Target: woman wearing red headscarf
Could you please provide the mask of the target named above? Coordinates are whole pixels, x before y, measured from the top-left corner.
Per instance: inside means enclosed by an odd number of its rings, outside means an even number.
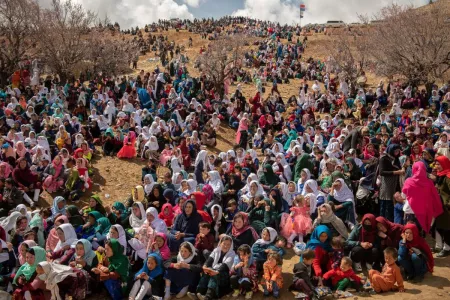
[[[376,218],[377,225],[378,235],[381,239],[381,248],[382,250],[389,247],[397,248],[399,243],[401,239],[401,234],[403,230],[403,226],[399,224],[393,223],[389,221],[385,218],[380,216]]]
[[[408,224],[403,227],[402,238],[399,245],[398,258],[399,265],[404,268],[406,275],[406,280],[414,280],[415,282],[419,282],[423,280],[424,276],[427,271],[431,273],[433,272],[434,264],[434,259],[430,248],[426,242],[425,239],[420,236],[418,228],[415,224]]]
[[[450,184],[450,160],[445,156],[438,156],[435,160],[435,168],[437,172],[436,181],[436,186],[439,192],[442,201],[443,207],[443,213],[436,218],[436,235],[435,237],[436,241],[436,245],[435,250],[440,252],[435,256],[440,257],[444,257],[450,254]]]
[[[412,176],[405,181],[402,191],[405,194],[410,206],[414,213],[420,225],[426,233],[429,233],[431,228],[432,220],[443,213],[442,203],[436,188],[431,180],[428,179],[425,164],[421,161],[419,161],[414,163],[412,170]]]

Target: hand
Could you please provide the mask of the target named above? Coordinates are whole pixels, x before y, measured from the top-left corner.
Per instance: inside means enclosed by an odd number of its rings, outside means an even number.
[[[75,260],[76,264],[81,265],[83,267],[85,267],[86,263],[84,259],[80,257],[77,257]]]
[[[269,212],[270,210],[270,206],[268,205],[266,206],[265,207],[265,211]]]
[[[270,251],[270,249],[268,249],[264,250],[265,253],[269,253]]]
[[[180,268],[187,269],[189,269],[189,264],[184,262],[180,262],[180,264],[179,262]]]
[[[336,205],[335,208],[337,210],[341,209],[342,207],[343,209],[343,205]]]
[[[405,233],[402,233],[401,235],[403,243],[406,243],[406,237]]]
[[[13,249],[13,247],[12,243],[8,242],[7,245],[8,250],[10,253]]]
[[[244,265],[244,263],[242,262],[239,263],[234,266],[234,269],[238,269],[243,267]]]
[[[370,248],[369,244],[371,243],[365,242],[361,242],[361,247],[365,249],[369,249]]]
[[[208,267],[204,266],[202,268],[204,273],[207,274],[209,274],[210,270]]]
[[[156,242],[153,242],[152,247],[153,249],[158,250],[159,248]]]
[[[106,267],[100,267],[100,271],[104,272],[105,273],[109,272],[109,269]]]
[[[159,201],[155,201],[151,203],[154,205],[152,206],[159,207],[160,205]]]
[[[211,276],[215,276],[219,274],[219,272],[214,270],[210,270],[209,275]]]
[[[109,215],[111,212],[111,207],[108,205],[105,206],[105,210]]]
[[[102,254],[105,253],[105,249],[104,248],[100,246],[100,247],[97,248],[97,252],[102,253]]]
[[[405,292],[405,288],[403,286],[401,289],[400,287],[398,291],[402,293]]]
[[[378,234],[379,237],[383,239],[384,239],[388,236],[386,234],[381,231],[379,231]]]
[[[91,269],[94,274],[100,274],[101,271],[97,268],[93,268]]]
[[[76,263],[77,262],[73,261],[69,263],[69,266],[73,268],[76,267]]]

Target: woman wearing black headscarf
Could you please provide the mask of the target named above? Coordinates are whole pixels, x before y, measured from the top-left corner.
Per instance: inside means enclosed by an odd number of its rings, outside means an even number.
[[[150,207],[154,207],[158,210],[158,214],[161,210],[162,206],[168,201],[166,201],[164,196],[164,192],[160,184],[155,184],[152,189],[151,193],[147,196],[148,206]]]
[[[379,166],[379,174],[381,177],[381,182],[379,195],[380,211],[380,216],[384,217],[393,223],[394,220],[394,203],[393,201],[395,193],[400,191],[399,175],[403,175],[405,171],[401,167],[399,160],[400,152],[400,146],[396,144],[390,144],[386,150],[385,154],[380,157]]]
[[[194,200],[187,200],[182,209],[182,213],[176,217],[172,229],[168,235],[168,244],[171,252],[178,252],[180,244],[184,242],[189,242],[194,244],[196,236],[199,232],[199,223],[203,221],[203,220],[200,214],[198,214],[196,204]]]
[[[237,200],[238,198],[238,193],[242,188],[244,186],[241,180],[240,176],[239,176],[235,174],[230,174],[229,177],[228,182],[225,186],[225,193],[222,194],[222,207],[227,207],[227,204],[229,200],[233,199]]]

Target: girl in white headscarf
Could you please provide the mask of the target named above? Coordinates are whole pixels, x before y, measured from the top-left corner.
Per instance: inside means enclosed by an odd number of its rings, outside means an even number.
[[[110,230],[106,237],[107,241],[108,240],[112,238],[117,239],[119,242],[123,247],[123,252],[124,256],[126,253],[127,245],[126,234],[124,229],[121,225],[117,224],[115,225],[111,225]]]
[[[145,211],[144,206],[141,202],[135,202],[132,207],[132,212],[129,218],[129,221],[130,225],[135,232],[135,233],[139,233],[139,231],[146,219],[146,215]]]
[[[182,170],[182,168],[179,162],[177,157],[172,157],[171,160],[171,168],[173,173],[180,173]]]
[[[331,189],[330,194],[333,198],[333,202],[335,203],[335,214],[344,221],[345,221],[351,225],[355,225],[356,215],[354,201],[354,197],[353,193],[342,178],[338,178],[333,184]]]
[[[224,186],[220,175],[219,172],[214,170],[215,171],[210,171],[208,172],[209,180],[208,184],[212,187],[215,194],[222,194],[224,191]]]
[[[145,143],[144,148],[142,152],[141,157],[143,159],[153,159],[158,161],[159,159],[160,154],[159,151],[159,145],[156,137],[154,136],[150,136],[150,139]]]
[[[144,176],[144,190],[146,195],[148,196],[151,192],[152,191],[155,184],[156,184],[152,175],[150,174],[148,174]]]

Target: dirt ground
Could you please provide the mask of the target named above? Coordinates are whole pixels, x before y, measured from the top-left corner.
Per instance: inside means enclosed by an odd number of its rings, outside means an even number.
[[[133,187],[141,183],[141,168],[146,164],[139,159],[121,160],[115,157],[103,157],[100,152],[96,157],[93,164],[94,174],[92,179],[94,183],[92,193],[99,194],[104,203],[111,204],[115,201],[122,201],[130,194]],[[432,277],[428,273],[423,283],[414,285],[405,283],[406,293],[388,293],[369,297],[376,299],[389,299],[404,300],[409,299],[434,300],[438,298],[450,299],[450,268],[450,258],[435,259],[436,266]],[[202,39],[197,35],[185,31],[177,32],[171,30],[162,34],[169,36],[169,40],[175,40],[177,44],[185,45],[187,54],[191,60],[187,67],[193,76],[198,75],[198,71],[191,66],[199,51],[199,47],[207,45],[208,41]],[[284,287],[281,298],[291,299],[294,295],[285,290],[292,280],[292,272],[294,264],[298,262],[299,258],[290,249],[283,261]],[[323,46],[330,37],[322,35],[309,36],[308,46],[304,57],[311,57],[323,59],[327,56]],[[235,131],[223,126],[218,133],[218,142],[216,147],[208,150],[217,153],[229,150],[234,145]],[[295,79],[289,84],[280,84],[278,88],[284,99],[297,94],[301,80]],[[160,62],[151,61],[147,59],[154,57],[156,53],[152,52],[140,58],[138,65],[138,70],[152,71]],[[243,93],[247,98],[254,95],[256,90],[254,85],[243,85]],[[51,196],[45,193],[39,203],[43,207],[51,205]],[[380,80],[372,74],[368,74],[369,86],[376,85]],[[76,205],[81,207],[88,204],[88,194]],[[189,36],[193,37],[193,47],[187,49]],[[106,294],[94,297],[97,299],[107,299]],[[252,298],[262,299],[262,293],[258,293]],[[165,170],[158,170],[159,178]],[[356,295],[352,299],[356,299],[362,295]],[[270,89],[266,89],[266,97]],[[232,86],[229,91],[235,91]],[[94,299],[93,296],[87,299]]]

